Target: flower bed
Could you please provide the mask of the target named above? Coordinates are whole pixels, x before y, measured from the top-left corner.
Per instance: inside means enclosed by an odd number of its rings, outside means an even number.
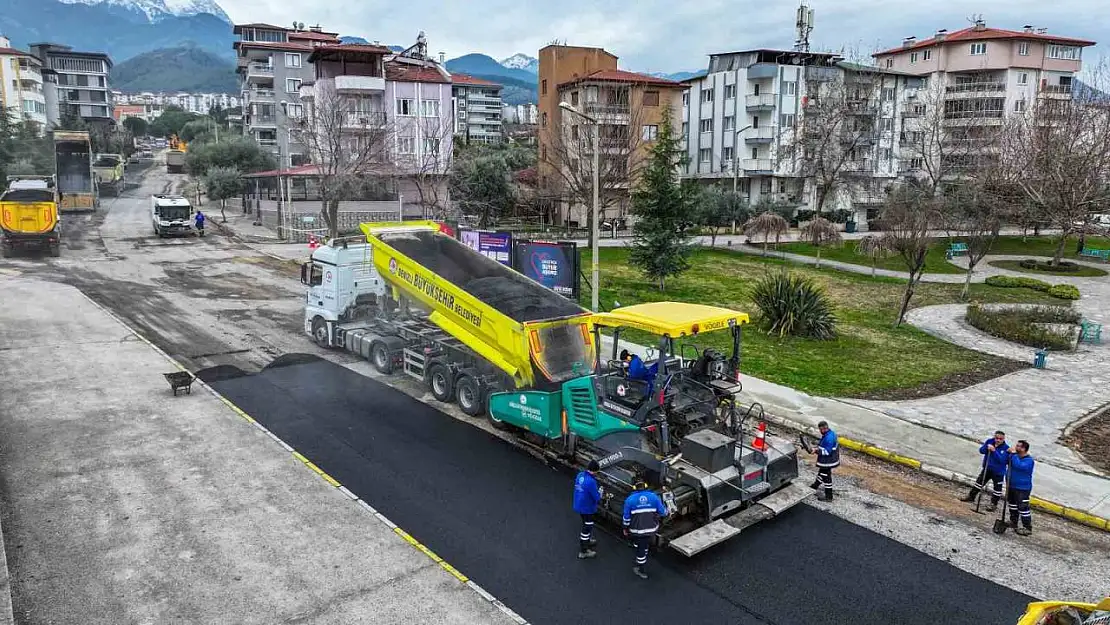
[[[1066,284],[1055,285],[1033,278],[998,275],[988,277],[985,282],[991,286],[1007,288],[1028,288],[1044,292],[1059,299],[1076,300],[1080,298],[1080,292],[1076,287]]]
[[[993,336],[1031,347],[1044,348],[1056,351],[1067,351],[1074,348],[1081,314],[1069,306],[1044,306],[997,308],[973,304],[968,307],[966,319],[970,325]]]

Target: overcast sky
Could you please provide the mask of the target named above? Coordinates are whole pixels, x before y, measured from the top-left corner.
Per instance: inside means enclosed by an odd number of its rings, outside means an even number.
[[[601,46],[620,57],[623,69],[670,72],[705,68],[707,53],[759,47],[789,48],[793,44],[796,3],[792,0],[532,0],[448,0],[444,1],[318,0],[309,3],[278,0],[219,0],[224,9],[238,23],[253,21],[290,25],[294,20],[321,24],[326,29],[391,44],[409,45],[422,29],[426,31],[431,53],[444,52],[451,58],[478,51],[500,60],[519,51],[535,57],[539,48],[556,39],[575,45]],[[840,50],[846,47],[872,52],[877,46],[894,47],[906,36],[927,37],[940,28],[955,30],[966,27],[971,14],[981,13],[989,26],[1019,30],[1025,23],[1048,28],[1050,33],[1097,40],[1110,40],[1110,8],[1105,0],[985,0],[970,2],[963,0],[809,0],[817,15],[812,50]],[[1085,53],[1085,60],[1099,58],[1110,46],[1103,44]]]

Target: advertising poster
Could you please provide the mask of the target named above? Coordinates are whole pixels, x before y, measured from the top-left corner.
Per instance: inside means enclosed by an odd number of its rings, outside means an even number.
[[[571,242],[518,241],[514,246],[514,268],[519,272],[559,294],[573,300],[577,299],[579,290],[577,245]]]
[[[488,257],[506,266],[512,266],[512,235],[508,232],[502,232],[467,230],[463,230],[460,237],[461,242]]]

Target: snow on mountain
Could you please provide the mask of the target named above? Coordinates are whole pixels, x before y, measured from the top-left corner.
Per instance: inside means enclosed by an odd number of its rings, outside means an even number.
[[[232,23],[225,11],[213,0],[57,0],[64,4],[104,5],[122,8],[144,14],[151,23],[170,17],[180,17],[204,14],[210,14],[230,24]]]
[[[522,53],[518,53],[500,61],[499,64],[507,68],[514,69],[520,69],[534,73],[538,73],[538,60],[535,58]]]

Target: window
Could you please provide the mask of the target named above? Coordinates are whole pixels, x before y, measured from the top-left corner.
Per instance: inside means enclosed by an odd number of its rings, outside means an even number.
[[[1024,112],[1026,109],[1026,100],[1015,100],[1014,105],[1014,112]]]
[[[423,152],[426,154],[437,154],[440,150],[441,143],[439,138],[425,137],[423,143]]]
[[[655,107],[659,106],[660,96],[659,91],[644,91],[643,96],[643,105]]]
[[[689,123],[683,121],[682,126],[682,134],[683,138],[687,138],[689,133]]]
[[[759,126],[759,117],[757,116],[753,116],[752,119],[751,124],[752,129],[760,127]]]
[[[396,107],[395,111],[398,116],[415,116],[415,101],[412,99],[398,98],[396,101]]]
[[[543,112],[541,116],[541,126],[543,127],[547,127],[548,123],[548,116],[547,112]]]
[[[913,112],[918,115],[925,115],[927,109],[927,105],[923,104],[914,104],[913,107]]]
[[[699,161],[705,163],[709,163],[711,160],[712,152],[711,148],[701,148],[699,151]]]
[[[893,101],[895,97],[895,87],[884,87],[881,91],[881,101]]]
[[[575,91],[571,93],[571,105],[574,106],[578,106],[579,104],[579,91]]]
[[[722,162],[729,162],[733,160],[733,147],[729,146],[722,149]]]
[[[1054,59],[1075,60],[1080,60],[1080,48],[1075,46],[1053,45],[1048,46],[1047,56]]]
[[[977,43],[972,43],[970,46],[970,55],[985,55],[987,48],[987,42],[979,42]]]
[[[1018,85],[1028,85],[1028,72],[1021,72],[1018,76]]]
[[[285,66],[288,68],[301,68],[301,53],[285,53]]]
[[[302,82],[301,79],[293,78],[286,78],[286,85],[285,89],[287,93],[298,93]]]
[[[760,186],[760,190],[761,194],[771,194],[773,187],[773,181],[769,178],[762,178]]]
[[[657,139],[658,131],[658,125],[644,125],[642,128],[642,141],[654,141]]]
[[[1018,54],[1022,56],[1029,56],[1029,42],[1020,42],[1018,46]]]
[[[304,109],[302,104],[290,103],[286,105],[286,115],[291,119],[301,119],[304,115]]]
[[[931,50],[924,50],[922,54],[922,57],[923,61],[929,61],[931,58]]]
[[[410,137],[402,136],[398,138],[398,154],[414,154],[415,152],[416,141],[415,137]]]
[[[736,87],[735,83],[730,85],[725,85],[724,90],[724,95],[725,99],[732,99],[736,97]]]
[[[894,64],[894,60],[893,57],[886,59],[886,67],[888,68],[892,68]]]
[[[440,111],[440,102],[437,100],[421,100],[420,104],[421,106],[421,116],[426,117],[439,117]]]
[[[757,159],[758,157],[758,147],[753,147],[751,150],[751,158],[753,159]]]
[[[795,114],[781,114],[780,125],[784,128],[793,128],[796,123],[796,118]]]
[[[701,101],[707,103],[712,102],[714,98],[713,97],[713,89],[706,89],[701,92]]]
[[[735,127],[735,116],[727,116],[723,118],[723,131],[728,132],[734,131]]]
[[[541,95],[547,95],[548,88],[547,85],[547,80],[545,79],[541,81]]]
[[[688,106],[689,102],[689,93],[687,92],[683,92],[682,97],[682,102],[683,106]]]
[[[713,119],[704,119],[699,121],[699,131],[703,133],[707,133],[712,132],[713,128]]]
[[[882,118],[880,121],[880,129],[885,132],[893,131],[893,118]]]
[[[911,64],[915,64],[918,60],[919,54],[916,52],[912,52],[910,55],[910,62]]]
[[[786,81],[782,83],[783,88],[783,92],[785,95],[792,96],[796,95],[797,85],[796,81]]]
[[[892,148],[880,148],[878,151],[878,156],[880,160],[890,160],[892,157]]]

